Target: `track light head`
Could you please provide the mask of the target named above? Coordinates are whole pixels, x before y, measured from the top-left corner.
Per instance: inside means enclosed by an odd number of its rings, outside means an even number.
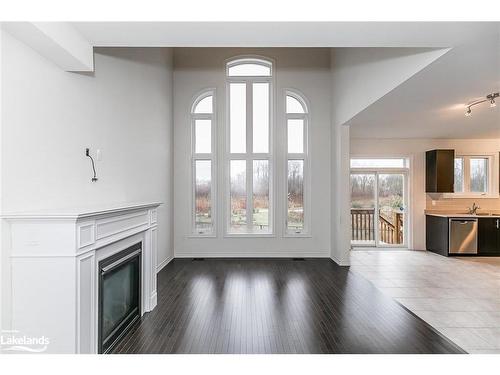
[[[492,108],[496,107],[496,103],[494,99],[491,99],[490,103],[490,107]]]
[[[465,115],[466,117],[470,117],[472,113],[471,114],[471,109],[472,108],[468,107],[466,113],[465,111]]]

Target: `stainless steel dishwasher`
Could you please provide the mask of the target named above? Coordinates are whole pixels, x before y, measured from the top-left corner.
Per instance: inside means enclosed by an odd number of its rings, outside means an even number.
[[[477,241],[478,223],[477,219],[461,219],[455,218],[449,220],[449,254],[477,254]]]

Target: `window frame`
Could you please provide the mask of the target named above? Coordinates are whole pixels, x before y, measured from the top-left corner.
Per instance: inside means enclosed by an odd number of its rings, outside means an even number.
[[[409,157],[405,156],[401,157],[384,157],[386,156],[378,157],[369,157],[351,156],[350,159],[349,168],[358,170],[359,169],[388,169],[386,170],[398,169],[402,170],[404,169],[408,169],[410,162]],[[362,167],[356,166],[352,166],[352,160],[369,160],[371,159],[376,160],[399,160],[403,161],[403,166],[398,166],[394,167],[390,166],[360,166]]]
[[[475,198],[479,199],[484,198],[499,198],[499,192],[498,187],[495,181],[498,181],[498,164],[499,162],[497,154],[493,153],[466,153],[456,152],[454,160],[461,158],[463,161],[463,192],[445,193],[443,194],[443,198]],[[476,158],[483,159],[487,159],[487,191],[483,193],[481,192],[470,192],[470,160]]]
[[[224,152],[224,165],[223,178],[225,190],[224,197],[224,217],[224,237],[275,237],[274,180],[275,169],[274,164],[274,147],[275,101],[274,96],[275,78],[274,69],[275,61],[267,57],[250,55],[232,57],[225,61],[225,92],[226,114]],[[230,166],[231,160],[246,160],[246,188],[247,196],[246,207],[247,228],[250,228],[253,218],[253,160],[268,160],[269,166],[269,232],[253,232],[249,231],[239,233],[231,232],[231,183]],[[246,153],[231,153],[230,146],[230,87],[231,83],[244,83],[246,87]],[[253,83],[269,83],[269,127],[268,131],[269,147],[268,153],[253,153],[253,87]],[[269,66],[271,74],[270,76],[229,76],[229,67],[249,62]]]
[[[225,64],[226,68],[225,73],[226,78],[244,78],[248,77],[271,78],[274,76],[274,68],[273,70],[274,62],[272,59],[263,56],[251,55],[245,55],[232,58],[227,60]],[[257,76],[241,75],[229,75],[229,70],[233,67],[239,65],[244,65],[246,64],[252,64],[264,66],[270,68],[270,74],[265,76],[261,75]]]
[[[311,186],[311,173],[310,150],[310,137],[309,132],[310,126],[311,106],[306,96],[296,89],[286,88],[283,96],[285,124],[284,151],[284,208],[283,233],[283,237],[312,237],[311,230],[311,200],[310,196]],[[293,232],[288,230],[288,160],[303,160],[304,198],[303,197],[304,215],[304,226],[302,232]],[[288,121],[292,119],[298,119],[303,121],[303,153],[288,153]],[[304,113],[288,113],[286,108],[287,96],[290,96],[299,101],[304,110]]]
[[[213,238],[217,237],[217,175],[216,171],[217,167],[217,153],[216,134],[217,130],[216,121],[216,88],[208,88],[202,90],[195,95],[190,109],[190,121],[191,143],[190,147],[191,177],[191,219],[189,237],[194,237]],[[196,161],[211,161],[211,190],[210,194],[211,204],[212,230],[209,232],[200,232],[196,230]],[[196,153],[196,120],[211,120],[211,153]],[[204,99],[212,95],[212,113],[195,113],[196,106]]]

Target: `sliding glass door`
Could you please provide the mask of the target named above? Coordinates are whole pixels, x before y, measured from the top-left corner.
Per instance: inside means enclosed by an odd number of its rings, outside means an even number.
[[[351,184],[351,233],[353,245],[368,246],[373,246],[377,243],[375,241],[376,233],[375,211],[376,201],[376,192],[375,188],[376,178],[376,173],[352,173],[350,178]]]
[[[386,247],[389,246],[404,246],[405,242],[404,228],[405,214],[405,201],[404,196],[405,174],[401,173],[377,173],[377,198],[378,213],[377,217],[378,221],[378,245]]]
[[[351,242],[353,246],[400,247],[407,247],[406,231],[407,211],[407,178],[408,174],[406,170],[391,171],[385,168],[378,170],[359,170],[351,169],[350,181],[351,187]]]

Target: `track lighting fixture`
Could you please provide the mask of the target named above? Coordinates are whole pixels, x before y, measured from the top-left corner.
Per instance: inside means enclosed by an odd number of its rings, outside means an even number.
[[[490,103],[490,108],[492,108],[496,107],[495,97],[497,99],[500,95],[499,91],[494,93],[488,94],[484,99],[480,99],[469,103],[466,107],[467,108],[465,114],[465,116],[470,117],[472,113],[471,108],[476,105],[489,101]]]

